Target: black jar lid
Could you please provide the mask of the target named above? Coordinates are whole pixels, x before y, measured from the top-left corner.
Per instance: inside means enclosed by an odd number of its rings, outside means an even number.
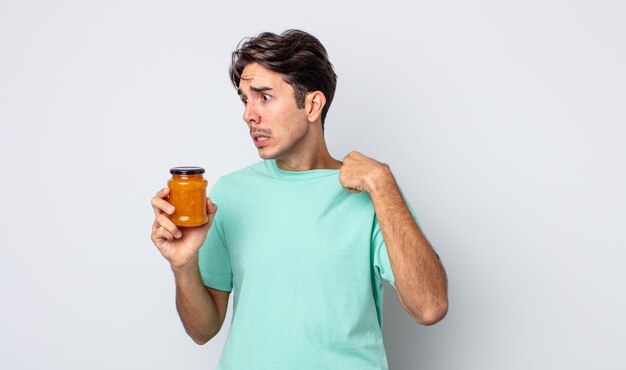
[[[174,167],[170,169],[170,173],[172,174],[183,175],[198,174],[202,174],[205,172],[204,168],[198,167],[188,166],[185,166],[181,167]]]

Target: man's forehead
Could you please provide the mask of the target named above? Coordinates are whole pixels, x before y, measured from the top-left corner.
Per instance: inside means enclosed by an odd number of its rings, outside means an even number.
[[[259,76],[255,76],[250,78],[244,78],[243,74],[241,78],[240,77],[239,87],[258,87],[262,86],[277,87],[277,83],[276,79]]]
[[[282,79],[282,75],[267,68],[263,66],[256,62],[253,62],[245,66],[242,71],[240,79],[246,81],[257,81],[267,83],[274,82],[276,85],[276,81]]]
[[[238,91],[239,95],[248,90],[257,92],[280,89],[284,83],[281,74],[272,71],[256,63],[251,63],[245,67],[241,74]]]
[[[251,91],[258,92],[272,91],[274,89],[270,86],[255,86],[251,85],[247,88]],[[242,84],[240,83],[239,87],[237,90],[238,95],[240,95],[245,94],[244,89],[245,91],[245,85],[242,89]]]

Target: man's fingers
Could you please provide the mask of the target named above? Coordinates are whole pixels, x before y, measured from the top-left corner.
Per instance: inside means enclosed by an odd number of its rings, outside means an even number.
[[[182,233],[177,227],[166,215],[162,214],[161,214],[157,216],[157,220],[160,225],[160,227],[165,229],[166,230],[172,235],[177,238],[180,238],[182,235]]]
[[[157,229],[155,234],[157,242],[159,240],[167,239],[170,242],[174,240],[174,235],[168,231],[168,230],[161,226]],[[163,244],[161,243],[154,243],[159,247]]]
[[[347,186],[343,186],[345,190],[351,193],[358,193],[362,192],[361,190],[353,188]]]
[[[153,208],[155,215],[159,215],[160,214],[165,213],[170,215],[174,213],[175,209],[171,204],[166,201],[161,197],[158,196],[159,192],[156,196],[151,199],[151,204]],[[169,189],[166,188],[168,191],[169,194]]]
[[[158,191],[155,196],[161,198],[163,198],[170,194],[169,193],[170,189],[166,187]]]

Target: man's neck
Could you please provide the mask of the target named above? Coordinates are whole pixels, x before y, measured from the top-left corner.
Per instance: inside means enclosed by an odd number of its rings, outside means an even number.
[[[279,168],[288,171],[302,171],[318,169],[339,169],[342,163],[331,156],[328,150],[322,130],[317,125],[309,136],[298,149],[295,153],[293,152],[283,157],[276,158],[276,163]]]
[[[328,150],[325,139],[323,130],[321,128],[321,121],[311,124],[311,128],[303,141],[289,153],[284,153],[284,155],[276,158],[276,163],[279,168],[286,171],[304,171],[318,169],[341,169],[342,163],[331,156]]]
[[[277,159],[276,163],[279,168],[286,171],[302,171],[318,169],[340,169],[342,164],[341,162],[332,158],[327,151],[323,157],[316,156],[316,158],[308,158],[300,157],[296,159],[286,160]]]

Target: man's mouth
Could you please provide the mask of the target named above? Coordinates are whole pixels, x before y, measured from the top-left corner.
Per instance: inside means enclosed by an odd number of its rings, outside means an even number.
[[[268,136],[256,136],[258,137],[254,137],[254,142],[257,148],[263,147],[264,146],[268,144],[270,139]]]
[[[256,147],[259,148],[268,144],[270,139],[271,132],[266,132],[259,130],[255,130],[257,131],[251,131],[250,134]]]

